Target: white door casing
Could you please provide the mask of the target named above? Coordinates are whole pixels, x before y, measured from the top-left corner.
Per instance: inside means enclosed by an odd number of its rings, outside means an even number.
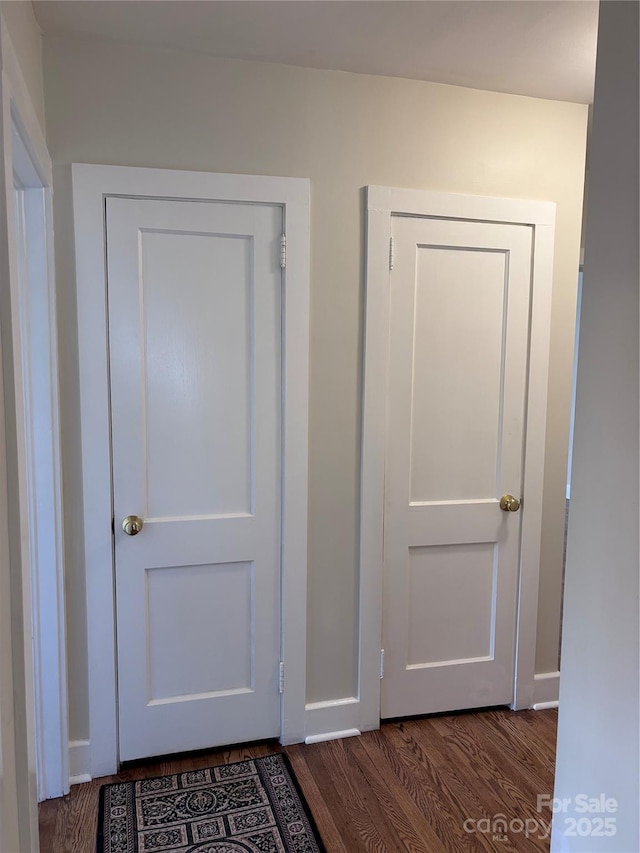
[[[383,632],[385,664],[381,695],[381,717],[395,717],[511,703],[513,699],[515,627],[521,514],[501,511],[500,495],[511,492],[520,499],[522,488],[522,460],[531,267],[532,230],[531,226],[392,216],[393,265],[389,280],[390,312],[385,493]]]
[[[279,736],[281,453],[281,256],[282,210],[279,206],[108,198],[106,204],[115,538],[120,760],[125,760]],[[143,529],[136,535],[125,535],[120,521],[130,513],[143,518]]]
[[[387,384],[390,320],[390,266],[395,264],[395,250],[391,254],[392,217],[402,215],[455,222],[503,223],[529,227],[532,235],[530,327],[525,412],[525,444],[523,458],[523,507],[520,513],[520,555],[517,586],[514,708],[532,707],[534,692],[535,653],[545,443],[555,204],[547,202],[484,197],[438,192],[369,186],[367,190],[367,249],[361,499],[360,575],[360,705],[358,721],[361,730],[378,727],[380,716],[383,590],[386,421],[388,413]]]
[[[12,388],[11,399],[7,395],[7,419],[14,444],[12,471],[16,476],[9,513],[20,513],[20,525],[12,519],[9,535],[17,537],[14,555],[21,554],[13,569],[21,574],[21,615],[14,625],[13,647],[20,650],[21,659],[14,662],[20,675],[15,687],[15,710],[27,720],[17,731],[15,749],[22,772],[16,786],[21,817],[21,849],[31,849],[29,838],[37,837],[37,811],[31,798],[36,786],[39,800],[67,793],[69,784],[63,553],[58,394],[57,331],[53,252],[52,167],[45,139],[5,21],[0,14],[0,44],[3,169],[3,206],[7,239],[3,277],[7,302],[2,307],[5,348],[12,342],[13,379],[4,389]],[[8,770],[7,791],[12,779]],[[18,598],[12,603],[17,614]],[[24,637],[18,639],[19,624]],[[19,709],[24,696],[26,708]]]
[[[112,509],[109,388],[107,354],[107,302],[105,222],[106,199],[120,197],[150,200],[174,200],[280,206],[287,240],[286,267],[282,270],[281,355],[282,400],[281,415],[281,499],[282,633],[280,646],[285,667],[279,731],[281,743],[304,740],[306,639],[308,320],[309,280],[309,182],[305,179],[278,178],[103,166],[73,165],[73,181],[82,431],[83,524],[87,587],[90,731],[88,776],[114,773],[118,764],[116,696],[116,664]],[[141,514],[132,506],[126,513]]]

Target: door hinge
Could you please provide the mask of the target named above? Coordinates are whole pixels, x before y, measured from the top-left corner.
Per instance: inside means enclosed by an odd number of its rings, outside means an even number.
[[[383,679],[384,675],[384,653],[385,655],[384,649],[381,649],[380,656],[380,679]]]
[[[111,523],[112,530],[112,534],[115,535],[115,518],[112,518],[112,525]]]
[[[394,243],[393,236],[390,236],[389,241],[389,269],[390,271],[394,269]]]
[[[282,269],[286,269],[286,235],[282,234],[280,242],[280,266]]]
[[[279,664],[279,693],[282,694],[284,693],[284,662],[281,661]]]

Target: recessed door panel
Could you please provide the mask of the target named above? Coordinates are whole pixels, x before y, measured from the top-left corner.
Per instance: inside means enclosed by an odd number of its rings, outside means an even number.
[[[146,230],[140,233],[140,300],[142,320],[145,396],[143,413],[146,435],[146,517],[169,517],[216,515],[252,512],[252,450],[253,358],[251,330],[253,307],[252,241],[250,237]]]
[[[148,569],[146,574],[147,666],[148,702],[165,702],[179,698],[190,701],[230,692],[254,690],[254,650],[252,639],[255,630],[254,567],[251,561]]]
[[[415,313],[413,336],[413,382],[411,428],[411,502],[419,502],[487,498],[495,496],[499,443],[499,426],[502,392],[502,364],[505,317],[505,291],[506,255],[504,251],[485,251],[468,248],[419,246],[416,255]]]
[[[493,648],[493,586],[496,568],[496,548],[492,542],[456,545],[409,548],[409,589],[408,648],[407,667],[418,667],[462,663],[474,659],[490,659]]]

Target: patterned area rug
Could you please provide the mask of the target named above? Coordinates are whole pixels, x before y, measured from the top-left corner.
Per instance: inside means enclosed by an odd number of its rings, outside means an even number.
[[[97,853],[326,853],[285,754],[276,755],[151,779],[105,785],[100,792]]]

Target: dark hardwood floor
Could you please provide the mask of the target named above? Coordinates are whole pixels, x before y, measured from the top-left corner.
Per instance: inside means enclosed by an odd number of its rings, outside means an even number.
[[[491,711],[388,722],[380,730],[351,738],[312,745],[296,745],[285,748],[329,853],[463,853],[467,851],[496,851],[514,853],[549,850],[549,837],[544,835],[550,820],[550,811],[537,812],[537,795],[553,793],[553,781],[557,711]],[[108,777],[73,787],[69,795],[40,805],[41,853],[95,853],[99,787],[106,782],[155,776],[283,751],[279,744],[260,744],[177,759],[167,759],[128,767],[117,777]],[[499,814],[505,823],[493,823]]]

